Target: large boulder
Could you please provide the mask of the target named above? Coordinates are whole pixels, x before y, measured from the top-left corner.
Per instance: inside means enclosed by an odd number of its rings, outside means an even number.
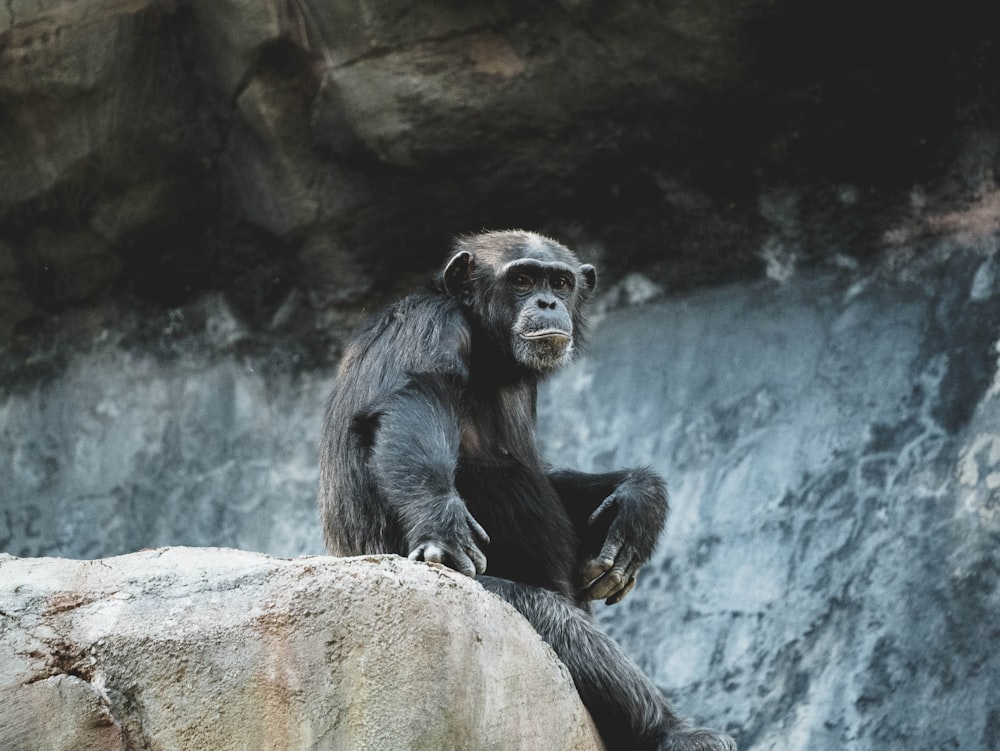
[[[565,668],[516,611],[469,579],[441,567],[412,563],[395,557],[283,559],[226,549],[164,548],[98,560],[0,558],[0,748],[18,751],[77,749],[350,749],[354,751],[397,749],[598,749],[602,746]]]

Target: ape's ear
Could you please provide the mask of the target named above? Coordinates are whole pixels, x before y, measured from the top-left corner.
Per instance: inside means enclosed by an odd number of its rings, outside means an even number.
[[[597,275],[595,267],[589,264],[584,264],[579,268],[579,272],[583,281],[585,290],[585,294],[589,294],[595,289],[597,281]]]
[[[452,295],[461,299],[467,296],[468,291],[467,284],[471,278],[471,274],[475,266],[475,262],[471,254],[466,251],[461,251],[453,256],[447,263],[443,273],[444,284],[447,291]]]

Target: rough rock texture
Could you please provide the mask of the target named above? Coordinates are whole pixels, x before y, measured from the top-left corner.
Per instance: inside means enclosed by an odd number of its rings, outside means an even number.
[[[516,612],[460,574],[391,557],[344,559],[309,557],[290,560],[225,549],[166,548],[92,561],[0,558],[0,748],[16,751],[75,749],[344,749],[378,751],[389,749],[563,749],[570,751],[602,748],[565,668]]]
[[[995,749],[1000,741],[1000,665],[994,646],[1000,637],[1000,268],[994,228],[984,235],[966,234],[961,247],[952,236],[897,251],[868,266],[834,258],[826,268],[668,298],[651,281],[636,276],[603,296],[588,355],[545,388],[540,405],[542,439],[551,461],[588,470],[647,462],[663,472],[672,488],[674,510],[658,555],[623,605],[597,608],[601,622],[654,677],[683,714],[733,733],[744,749],[942,748]],[[110,347],[73,358],[64,375],[0,402],[3,546],[14,553],[95,556],[155,543],[238,544],[289,554],[321,551],[314,505],[316,417],[328,379],[322,376],[269,379],[233,364],[207,366],[118,353]],[[981,222],[975,211],[948,221]]]
[[[455,2],[273,0],[7,0],[0,11],[0,289],[0,343],[8,339],[16,360],[45,371],[31,345],[70,326],[96,336],[120,315],[112,302],[188,309],[189,324],[203,328],[202,295],[221,290],[233,314],[255,333],[247,347],[267,349],[295,334],[306,360],[329,363],[344,320],[409,274],[437,263],[454,233],[506,226],[550,228],[574,244],[604,249],[611,265],[653,264],[657,275],[677,288],[756,271],[794,239],[799,256],[872,255],[883,217],[906,215],[914,187],[941,202],[962,202],[985,176],[952,169],[971,148],[995,166],[1000,63],[988,2],[961,2],[944,12],[911,4],[726,0],[707,2]],[[783,237],[783,208],[791,200],[810,223],[804,238]],[[133,334],[146,342],[156,336],[140,326]]]
[[[553,381],[540,408],[548,456],[556,463],[599,470],[651,460],[671,484],[674,511],[657,557],[640,578],[637,593],[600,619],[665,690],[701,721],[731,730],[743,749],[995,749],[1000,747],[1000,453],[1000,266],[995,223],[980,250],[956,251],[950,241],[891,255],[871,269],[845,263],[778,283],[766,281],[708,291],[611,314],[598,326],[589,356]]]
[[[660,553],[626,603],[598,615],[674,699],[681,712],[730,731],[749,749],[1000,749],[998,642],[998,383],[1000,190],[1000,44],[991,4],[975,0],[947,5],[779,0],[490,2],[159,0],[8,0],[0,5],[0,549],[19,555],[99,557],[167,544],[225,545],[287,555],[322,551],[314,507],[319,417],[340,345],[351,323],[437,265],[453,233],[513,225],[551,232],[600,267],[600,298],[591,354],[549,387],[540,404],[543,437],[552,460],[586,468],[645,462],[663,471],[673,488],[675,511]]]
[[[166,545],[215,545],[286,555],[324,552],[315,504],[321,408],[330,385],[330,373],[295,376],[257,372],[251,363],[236,358],[216,360],[196,344],[185,354],[167,360],[149,351],[123,350],[114,342],[96,342],[89,352],[72,353],[61,376],[0,398],[0,550],[22,556],[50,555],[97,558]],[[162,337],[180,347],[186,342],[181,335],[165,330]]]

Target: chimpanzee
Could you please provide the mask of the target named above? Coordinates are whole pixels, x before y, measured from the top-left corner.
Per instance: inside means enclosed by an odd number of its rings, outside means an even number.
[[[639,749],[736,749],[730,737],[681,723],[651,681],[589,620],[589,601],[604,598],[609,605],[620,601],[633,587],[639,567],[649,558],[666,519],[667,501],[663,480],[646,468],[596,474],[547,469],[535,448],[536,392],[539,381],[572,358],[584,341],[583,305],[596,285],[596,271],[554,240],[526,231],[506,231],[459,238],[440,278],[426,291],[405,298],[361,324],[345,350],[325,412],[321,453],[320,506],[327,549],[334,555],[394,553],[446,565],[479,581],[522,613],[565,663],[608,748]]]

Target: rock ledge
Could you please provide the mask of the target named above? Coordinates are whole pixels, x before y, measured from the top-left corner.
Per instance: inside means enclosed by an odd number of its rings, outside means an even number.
[[[213,548],[161,548],[102,560],[24,559],[0,555],[0,746],[21,751],[72,749],[371,749],[599,749],[598,737],[564,667],[518,614],[470,580],[447,570],[392,557],[279,559],[255,553]]]

